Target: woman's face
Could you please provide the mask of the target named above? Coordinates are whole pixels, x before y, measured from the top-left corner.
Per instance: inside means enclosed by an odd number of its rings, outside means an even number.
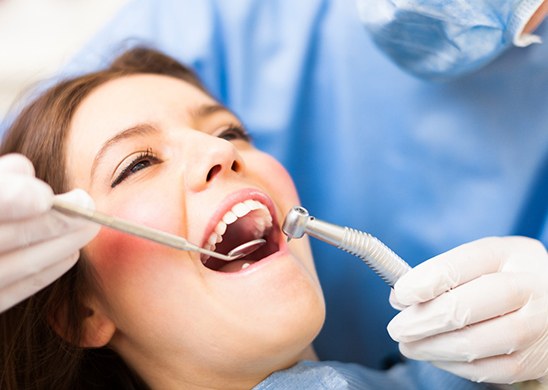
[[[166,76],[138,74],[112,80],[95,89],[79,106],[73,118],[67,143],[67,167],[71,186],[86,189],[94,200],[97,210],[181,236],[198,245],[210,248],[217,240],[216,250],[224,252],[255,237],[265,237],[267,244],[248,258],[227,264],[212,259],[206,260],[197,253],[181,251],[105,228],[84,250],[98,277],[99,289],[90,300],[94,344],[107,342],[150,383],[167,385],[179,381],[212,385],[217,379],[258,381],[271,371],[286,367],[302,357],[323,324],[324,304],[308,243],[305,239],[287,243],[279,228],[285,214],[299,200],[291,178],[276,160],[254,148],[246,139],[238,119],[210,97],[187,82]]]

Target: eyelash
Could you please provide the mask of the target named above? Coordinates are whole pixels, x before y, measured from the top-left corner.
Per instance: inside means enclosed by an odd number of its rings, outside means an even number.
[[[128,163],[126,167],[121,172],[114,180],[111,184],[112,189],[124,181],[128,177],[136,173],[132,170],[142,163],[147,161],[151,163],[141,169],[143,169],[157,163],[161,160],[154,154],[149,147],[147,150],[142,152]],[[251,142],[251,137],[241,125],[231,125],[222,131],[217,137],[222,138],[228,141],[236,140],[238,139],[247,142]]]
[[[229,141],[237,139],[240,139],[247,142],[251,142],[251,137],[247,131],[245,130],[243,126],[236,124],[232,124],[222,131],[217,137],[222,138]]]
[[[127,165],[111,184],[111,188],[115,187],[127,178],[135,173],[133,169],[143,162],[149,161],[151,163],[143,168],[143,169],[160,161],[158,157],[154,154],[150,148],[146,149],[148,150],[142,152],[128,163]]]

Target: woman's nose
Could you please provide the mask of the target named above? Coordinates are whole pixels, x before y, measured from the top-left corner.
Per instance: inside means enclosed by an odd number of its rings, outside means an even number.
[[[202,133],[194,145],[192,155],[193,162],[188,163],[189,172],[187,172],[188,184],[191,190],[195,191],[199,191],[204,189],[219,178],[233,174],[241,174],[244,170],[244,163],[242,158],[233,144],[229,141]]]

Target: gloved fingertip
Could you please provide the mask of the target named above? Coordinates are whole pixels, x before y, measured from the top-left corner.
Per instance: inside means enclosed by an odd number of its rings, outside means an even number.
[[[393,288],[393,293],[392,291],[391,298],[393,297],[394,301],[398,303],[400,306],[405,307],[410,306],[417,303],[422,302],[421,298],[417,296],[417,286],[413,286],[413,283],[409,283],[405,277],[405,275],[397,281]]]
[[[396,298],[399,303],[405,306],[411,306],[418,303],[429,301],[448,289],[443,286],[443,279],[438,278],[431,274],[424,272],[424,268],[421,271],[420,267],[416,267],[410,271],[399,279],[394,286],[394,293]]]
[[[401,303],[398,299],[394,291],[394,289],[391,289],[389,300],[390,305],[395,309],[400,311],[406,308],[407,306]]]
[[[65,201],[70,202],[89,209],[95,209],[95,205],[93,200],[89,194],[85,190],[81,189],[75,189],[65,193],[57,195],[55,196]]]
[[[33,177],[27,176],[5,174],[0,182],[0,221],[9,221],[23,219],[37,216],[47,211],[51,208],[53,200],[53,192],[50,186],[43,182]]]
[[[387,327],[387,331],[389,335],[394,341],[399,342],[401,341],[402,327],[401,327],[397,316],[396,316],[388,323]]]
[[[13,174],[18,174],[30,176],[35,176],[35,171],[32,163],[28,158],[21,154],[12,153],[2,156],[0,159],[0,172],[5,172]]]

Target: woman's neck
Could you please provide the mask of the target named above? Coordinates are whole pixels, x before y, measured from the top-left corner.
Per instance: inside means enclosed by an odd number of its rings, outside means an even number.
[[[191,390],[238,389],[250,389],[264,380],[270,375],[275,372],[290,368],[302,360],[317,361],[318,358],[312,346],[310,345],[295,356],[287,357],[281,360],[274,358],[236,370],[232,372],[223,373],[218,370],[212,370],[212,372],[200,372],[200,368],[190,369],[185,363],[185,368],[181,372],[181,365],[165,364],[166,362],[160,366],[155,365],[152,360],[137,362],[135,369],[147,384],[153,389],[180,389],[182,388]]]

